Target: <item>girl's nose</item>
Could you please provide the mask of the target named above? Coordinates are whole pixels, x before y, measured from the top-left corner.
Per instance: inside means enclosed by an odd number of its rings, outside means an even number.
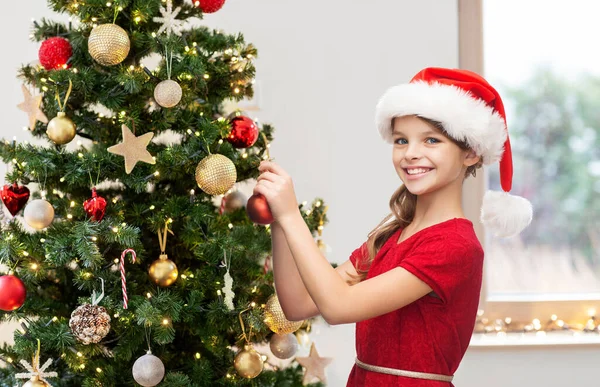
[[[421,152],[420,148],[418,144],[412,143],[413,144],[409,144],[406,150],[405,156],[403,157],[408,160],[412,160],[419,159],[421,156]]]

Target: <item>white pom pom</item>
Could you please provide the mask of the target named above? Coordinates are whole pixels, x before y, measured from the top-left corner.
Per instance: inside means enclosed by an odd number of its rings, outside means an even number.
[[[487,191],[483,199],[483,204],[481,210],[481,222],[494,233],[497,237],[510,237],[518,234],[532,222],[533,211],[531,203],[525,198],[511,195],[507,192],[491,191]]]

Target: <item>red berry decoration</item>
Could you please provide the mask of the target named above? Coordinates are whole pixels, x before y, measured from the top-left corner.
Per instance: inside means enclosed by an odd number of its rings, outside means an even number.
[[[23,282],[17,277],[13,275],[0,276],[0,310],[7,311],[13,311],[22,306],[26,298],[26,288]]]
[[[246,206],[246,210],[249,217],[253,222],[259,224],[263,225],[267,225],[273,223],[274,219],[271,212],[270,208],[266,199],[263,194],[255,194],[249,198]]]
[[[5,185],[0,191],[0,197],[2,201],[5,205],[12,216],[15,216],[24,206],[27,202],[30,196],[30,190],[25,186],[19,186],[16,182],[12,185]]]
[[[247,148],[253,145],[258,138],[259,134],[258,128],[254,121],[248,117],[244,116],[236,116],[231,121],[231,131],[227,139],[235,148]]]
[[[202,12],[207,13],[212,13],[216,12],[221,9],[225,2],[225,0],[195,0],[194,4],[202,9]]]
[[[97,195],[95,186],[92,190],[92,198],[85,201],[83,205],[85,211],[88,216],[93,220],[98,221],[98,222],[102,220],[105,214],[106,206],[107,205],[106,200],[102,197]]]
[[[42,42],[39,52],[39,58],[40,62],[45,69],[48,70],[60,69],[68,67],[67,62],[72,57],[72,48],[69,41],[61,37],[53,37]]]

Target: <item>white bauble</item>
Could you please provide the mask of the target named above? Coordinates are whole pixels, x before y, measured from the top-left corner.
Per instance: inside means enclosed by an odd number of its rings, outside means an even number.
[[[32,227],[39,230],[48,227],[52,222],[54,218],[54,209],[50,203],[43,199],[37,199],[32,201],[25,207],[24,214],[24,218],[27,224]]]
[[[172,80],[164,80],[158,84],[155,88],[154,93],[154,99],[160,106],[168,108],[173,107],[179,103],[182,97],[182,90],[180,85],[176,82]]]
[[[161,382],[165,374],[165,369],[164,365],[160,359],[149,352],[135,361],[132,372],[134,378],[137,383],[145,387],[150,387],[155,386]]]

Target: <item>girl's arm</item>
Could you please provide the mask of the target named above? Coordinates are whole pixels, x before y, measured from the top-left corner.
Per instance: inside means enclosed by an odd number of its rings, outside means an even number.
[[[313,317],[320,314],[318,307],[312,299],[303,282],[289,247],[281,225],[277,221],[271,224],[271,230],[274,280],[278,298],[283,311],[289,321],[298,321]],[[347,282],[351,280],[349,274],[358,275],[352,263],[348,261],[342,265],[339,265],[335,270],[342,280],[342,281]],[[311,236],[311,243],[314,243]]]
[[[318,310],[326,321],[331,325],[356,322],[382,315],[398,309],[415,301],[431,292],[431,287],[403,268],[397,267],[380,275],[351,286],[331,266],[321,254],[299,211],[278,221],[281,230],[272,230],[280,233],[272,235],[275,243],[283,230],[291,256],[285,253],[279,255],[280,273],[276,271],[274,262],[274,270],[277,274],[276,285],[279,279],[278,295],[283,309],[282,296],[288,309],[296,302],[304,308],[303,312],[314,312]],[[351,266],[354,275],[356,271],[351,262],[347,262],[337,268],[348,270]],[[277,245],[281,254],[282,247]]]

